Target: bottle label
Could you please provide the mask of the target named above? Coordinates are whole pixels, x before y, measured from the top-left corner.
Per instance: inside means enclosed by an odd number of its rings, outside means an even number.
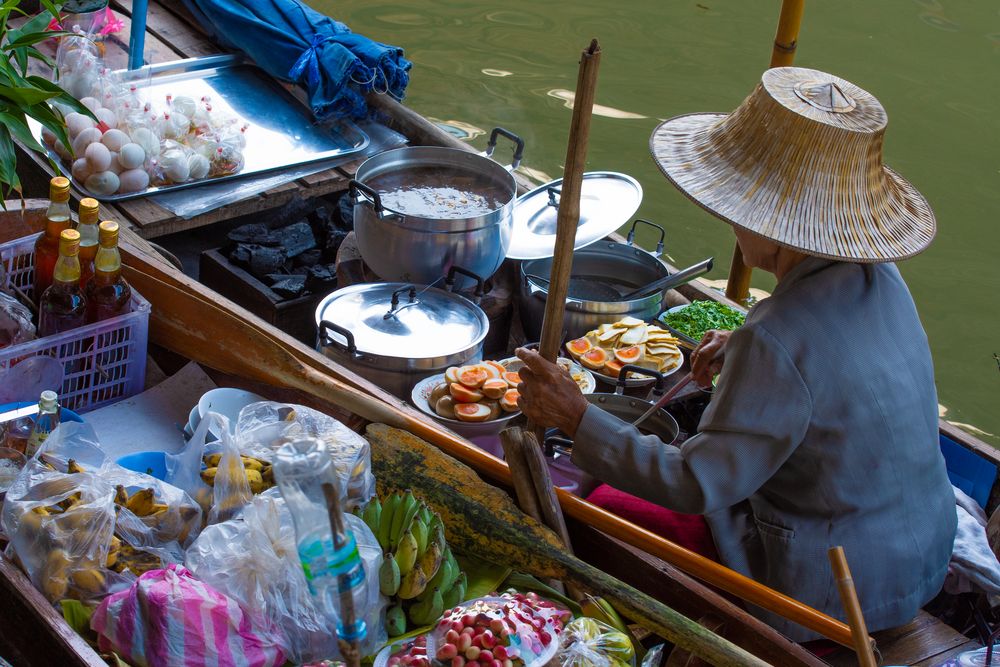
[[[346,574],[351,575],[340,580],[339,584],[341,588],[350,588],[364,580],[364,575],[356,543],[352,535],[349,535],[345,544],[339,549],[335,549],[332,540],[314,541],[300,546],[299,551],[300,559],[306,579],[311,584],[315,579],[323,577],[332,577],[336,578]]]

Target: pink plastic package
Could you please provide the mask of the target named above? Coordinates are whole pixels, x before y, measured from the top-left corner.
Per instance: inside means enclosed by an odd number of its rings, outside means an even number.
[[[92,617],[91,626],[99,635],[99,647],[105,651],[112,650],[134,667],[191,667],[209,665],[224,667],[279,667],[286,660],[273,633],[257,628],[236,602],[194,578],[186,568],[172,564],[165,568],[144,573],[130,588],[105,598]]]

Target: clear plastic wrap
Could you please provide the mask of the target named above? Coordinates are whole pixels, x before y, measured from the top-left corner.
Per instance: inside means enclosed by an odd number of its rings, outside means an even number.
[[[270,462],[278,448],[284,443],[303,436],[315,437],[325,441],[333,459],[341,489],[346,489],[346,498],[342,498],[345,514],[364,506],[375,494],[375,478],[371,471],[371,455],[369,442],[335,419],[320,412],[304,406],[271,402],[258,402],[243,408],[238,419],[236,434],[241,453]]]
[[[0,348],[6,347],[35,339],[36,330],[32,322],[31,311],[18,300],[0,289]],[[2,267],[0,267],[0,288],[3,284]]]
[[[295,532],[291,517],[278,491],[274,489],[256,496],[237,518],[208,527],[187,551],[186,566],[200,579],[239,602],[244,608],[261,614],[282,631],[282,648],[295,663],[309,662],[338,655],[336,637],[331,631],[333,624],[314,604],[297,555]],[[364,647],[370,653],[387,640],[382,619],[384,604],[378,593],[377,571],[381,563],[381,551],[375,538],[361,520],[349,515],[347,520],[358,544],[365,569],[372,615],[368,620],[368,637]]]
[[[530,600],[526,596],[506,594],[497,596],[484,597],[465,602],[445,613],[429,636],[427,652],[441,662],[450,662],[459,656],[465,661],[474,661],[480,664],[491,664],[493,660],[505,661],[510,659],[515,667],[543,667],[553,658],[559,647],[559,636],[567,619],[571,617],[568,611],[553,603],[536,596]]]
[[[375,657],[373,667],[397,667],[401,665],[405,667],[430,667],[430,660],[427,655],[427,635],[418,635],[418,636],[394,642],[384,647]]]
[[[597,620],[585,617],[581,617],[568,623],[560,636],[559,649],[554,662],[555,667],[622,667],[635,665],[635,651],[628,636]]]

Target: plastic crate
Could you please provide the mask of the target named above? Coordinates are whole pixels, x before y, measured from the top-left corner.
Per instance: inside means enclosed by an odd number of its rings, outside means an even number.
[[[77,328],[73,330],[0,349],[0,371],[10,368],[27,358],[44,355],[59,359],[64,365],[64,378],[59,397],[60,405],[76,412],[86,412],[140,393],[144,389],[150,304],[133,288],[130,313]],[[33,298],[34,246],[39,234],[0,245],[0,261],[4,268],[5,288],[14,285]]]

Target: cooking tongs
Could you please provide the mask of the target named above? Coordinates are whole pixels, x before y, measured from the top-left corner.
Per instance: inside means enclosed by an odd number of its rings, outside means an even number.
[[[658,291],[662,292],[687,283],[691,280],[710,271],[713,265],[714,258],[710,257],[683,270],[671,274],[628,293],[619,298],[623,301],[629,301]]]

